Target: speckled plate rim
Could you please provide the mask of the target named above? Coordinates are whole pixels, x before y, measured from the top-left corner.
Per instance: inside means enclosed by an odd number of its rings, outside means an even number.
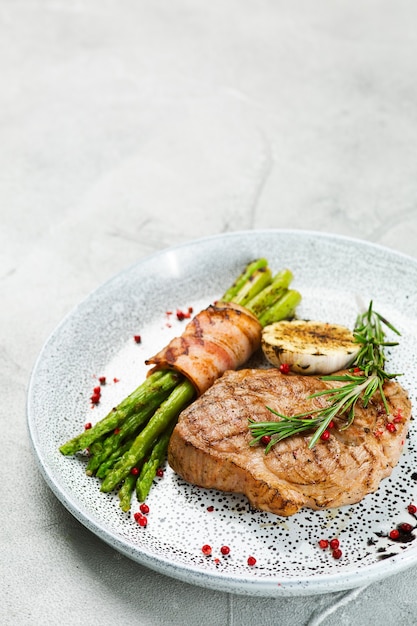
[[[85,315],[90,299],[98,294],[106,298],[106,292],[120,276],[139,271],[145,265],[166,260],[168,256],[189,260],[190,255],[206,255],[208,260],[214,249],[241,246],[241,253],[231,256],[238,264],[250,260],[250,253],[255,247],[258,251],[266,241],[270,245],[272,240],[277,242],[291,238],[302,243],[330,244],[336,253],[339,245],[352,247],[355,251],[377,257],[381,270],[388,270],[392,263],[406,267],[412,278],[417,278],[417,260],[404,254],[389,249],[377,244],[340,235],[312,231],[268,229],[251,231],[236,231],[202,238],[159,251],[140,260],[96,289],[64,318],[45,343],[35,363],[29,384],[27,400],[27,420],[30,440],[41,472],[46,482],[56,496],[72,515],[92,532],[119,552],[137,562],[158,572],[186,582],[216,590],[254,596],[272,596],[311,595],[355,588],[367,585],[409,568],[417,562],[417,546],[396,555],[386,561],[373,564],[363,570],[344,572],[342,565],[337,573],[323,574],[316,576],[299,576],[296,580],[278,575],[259,579],[255,569],[229,575],[223,571],[206,571],[192,564],[179,564],[161,557],[151,551],[140,549],[107,527],[105,519],[99,519],[86,508],[81,508],[68,486],[62,484],[59,475],[48,459],[39,436],[40,421],[43,417],[36,412],[35,394],[39,392],[39,382],[51,342],[57,338],[74,316]],[[412,290],[417,283],[409,284],[411,277],[405,276],[405,282]]]

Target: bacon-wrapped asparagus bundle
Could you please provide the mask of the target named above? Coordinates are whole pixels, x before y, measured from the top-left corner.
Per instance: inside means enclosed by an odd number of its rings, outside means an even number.
[[[138,499],[142,502],[151,488],[153,476],[145,459],[156,445],[159,459],[164,459],[169,438],[167,434],[172,428],[183,409],[212,385],[226,370],[240,368],[260,346],[262,327],[269,323],[293,317],[301,296],[296,290],[288,289],[293,274],[287,269],[273,277],[265,259],[258,259],[248,265],[235,282],[219,301],[200,312],[187,325],[182,335],[173,339],[167,346],[144,363],[154,366],[147,378],[134,392],[94,426],[61,446],[60,451],[68,456],[89,447],[92,452],[87,468],[87,474],[95,474],[103,479],[101,490],[107,493],[118,487],[123,510],[130,510],[130,495],[136,487]],[[138,476],[136,482],[130,478],[133,468]]]
[[[175,337],[166,347],[145,362],[148,365],[155,365],[152,371],[163,369],[173,369],[183,374],[193,385],[198,395],[203,393],[227,370],[236,369],[245,363],[256,350],[260,347],[262,327],[257,318],[247,309],[237,304],[219,302],[198,313],[186,327],[183,334],[179,337]]]

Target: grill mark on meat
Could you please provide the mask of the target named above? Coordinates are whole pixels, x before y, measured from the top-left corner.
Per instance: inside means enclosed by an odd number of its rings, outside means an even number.
[[[377,462],[376,456],[373,450],[365,443],[363,447],[364,451],[368,454],[367,455],[371,460],[368,466],[368,471],[365,477],[363,482],[366,488],[370,488],[370,487],[372,483],[372,465]]]
[[[377,489],[381,480],[388,476],[400,457],[411,415],[411,404],[406,393],[398,383],[390,382],[384,386],[391,416],[401,409],[404,418],[393,434],[385,429],[387,416],[380,412],[381,399],[376,395],[367,409],[357,402],[354,425],[344,431],[339,430],[345,425],[345,417],[335,417],[335,427],[328,442],[319,440],[311,451],[308,447],[310,435],[297,435],[277,443],[266,456],[263,446],[248,446],[252,438],[248,428],[248,418],[263,421],[278,419],[266,406],[287,415],[310,411],[327,403],[323,396],[308,400],[309,395],[334,384],[311,376],[282,375],[277,369],[263,370],[247,370],[229,371],[182,413],[172,435],[168,452],[168,460],[172,468],[185,480],[203,487],[246,494],[251,506],[285,516],[292,515],[303,507],[318,509],[336,507],[357,502],[367,494]],[[382,434],[374,435],[375,429],[381,430]]]

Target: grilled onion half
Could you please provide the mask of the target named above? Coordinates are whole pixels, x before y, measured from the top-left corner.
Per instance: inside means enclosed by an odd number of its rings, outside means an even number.
[[[360,348],[360,344],[355,342],[353,334],[346,326],[317,321],[293,320],[274,323],[265,327],[262,333],[262,349],[267,360],[276,367],[286,363],[294,373],[309,375],[325,375],[348,367],[354,360]]]

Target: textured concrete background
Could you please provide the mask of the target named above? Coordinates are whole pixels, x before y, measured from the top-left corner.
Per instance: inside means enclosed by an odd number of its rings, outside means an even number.
[[[123,558],[77,523],[53,496],[39,474],[29,445],[25,417],[26,392],[31,369],[44,341],[66,313],[103,281],[150,252],[204,235],[244,229],[269,228],[312,229],[358,237],[416,256],[417,224],[417,4],[411,0],[295,0],[216,0],[208,2],[185,0],[0,0],[0,329],[0,350],[2,447],[0,597],[1,624],[66,624],[215,626],[284,625],[417,625],[417,568],[355,592],[291,599],[252,599],[199,589],[159,575]]]

